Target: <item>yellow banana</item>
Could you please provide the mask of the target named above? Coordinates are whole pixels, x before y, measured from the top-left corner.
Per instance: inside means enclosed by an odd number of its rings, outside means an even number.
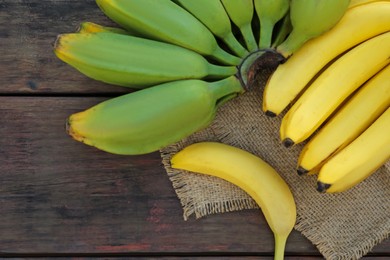
[[[120,34],[108,32],[100,32],[96,33],[84,33],[64,34],[59,36],[55,45],[55,53],[60,59],[74,67],[84,74],[94,79],[116,85],[137,88],[142,88],[157,84],[174,80],[187,79],[193,78],[198,79],[209,77],[214,77],[221,78],[232,75],[237,71],[236,66],[219,66],[209,63],[204,57],[197,53],[181,47],[157,41]]]
[[[281,138],[286,147],[302,142],[318,129],[318,128],[351,94],[365,82],[388,64],[390,63],[390,31],[364,42],[349,51],[338,59],[320,74],[289,110],[282,120],[280,131]]]
[[[246,191],[255,201],[261,209],[275,237],[275,259],[283,259],[285,245],[286,241],[296,222],[296,207],[294,199],[288,185],[278,173],[268,164],[260,158],[244,150],[225,144],[214,142],[203,142],[193,144],[176,153],[171,160],[171,166],[175,168],[210,175],[221,178],[234,184]]]
[[[387,161],[390,159],[390,136],[389,132],[390,126],[390,108],[388,108],[375,122],[351,143],[335,155],[327,162],[322,167],[318,176],[318,191],[323,192],[325,191],[331,193],[344,191],[356,185],[368,177],[372,174]]]
[[[390,106],[390,65],[387,66],[366,83],[362,87],[319,131],[303,148],[298,161],[298,172],[300,175],[315,170],[329,158],[338,151],[342,149],[358,136]]]
[[[273,32],[276,23],[284,17],[289,9],[290,0],[275,0],[271,1],[267,0],[254,0],[254,5],[260,21],[260,31],[259,48],[262,49],[271,48]]]
[[[258,46],[255,39],[252,28],[252,21],[254,14],[254,9],[253,0],[220,0],[224,6],[226,11],[229,15],[230,19],[239,29],[243,37],[246,44],[248,51],[252,52],[258,49]]]
[[[322,34],[332,28],[341,19],[348,7],[350,0],[291,0],[290,5],[290,16],[293,29],[285,41],[277,47],[277,51],[286,58],[293,54],[297,50],[307,41]]]
[[[103,102],[83,111],[74,114],[69,117],[67,124],[67,132],[76,140],[110,153],[128,155],[143,154],[153,152],[182,139],[195,132],[208,126],[213,119],[218,108],[223,104],[243,91],[239,80],[234,76],[222,80],[213,82],[207,82],[199,80],[183,80],[166,83],[120,96]]]
[[[79,27],[77,31],[79,33],[93,33],[110,32],[119,34],[123,34],[128,35],[137,36],[137,33],[135,32],[130,32],[126,30],[120,28],[103,26],[92,22],[82,22]]]
[[[247,56],[248,52],[241,44],[236,38],[233,34],[231,26],[231,22],[228,15],[225,10],[220,0],[176,0],[178,3],[191,13],[197,18],[215,35],[224,41],[224,42],[234,53],[240,57]]]
[[[263,110],[267,115],[272,116],[278,115],[296,98],[315,75],[332,60],[354,46],[362,42],[375,36],[390,30],[390,2],[375,2],[370,4],[358,6],[354,8],[349,9],[339,23],[334,26],[331,30],[309,41],[305,44],[284,63],[279,66],[270,78],[265,87],[263,95]]]
[[[241,59],[223,50],[218,44],[213,34],[197,19],[186,10],[170,0],[133,0],[129,1],[115,0],[96,0],[97,4],[106,15],[125,29],[134,30],[140,33],[146,37],[167,42],[187,48],[206,56],[210,56],[222,63],[232,65],[238,65]]]
[[[357,6],[371,3],[375,2],[384,1],[390,1],[390,0],[351,0],[348,8],[352,8]]]

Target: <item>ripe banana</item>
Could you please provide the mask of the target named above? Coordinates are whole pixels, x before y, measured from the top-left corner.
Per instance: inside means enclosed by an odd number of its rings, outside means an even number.
[[[373,124],[351,143],[335,155],[327,162],[322,167],[318,176],[318,191],[323,192],[325,191],[331,193],[344,191],[354,186],[370,176],[372,174],[388,160],[390,159],[390,137],[389,133],[390,125],[390,108],[388,108]]]
[[[129,155],[144,154],[156,151],[161,148],[178,141],[199,130],[209,125],[213,119],[218,108],[220,106],[243,91],[239,80],[234,75],[223,80],[212,82],[197,80],[185,80],[166,83],[120,96],[103,102],[84,111],[76,113],[70,116],[67,123],[67,131],[74,139],[104,151],[116,154]]]
[[[290,0],[275,0],[271,1],[267,0],[254,0],[254,5],[260,21],[260,31],[259,48],[262,49],[270,48],[272,43],[273,29],[274,31],[275,24],[285,16],[289,9]]]
[[[243,37],[246,44],[248,51],[252,52],[258,49],[258,46],[255,39],[252,28],[252,21],[254,14],[254,9],[253,0],[220,0],[225,8],[225,9],[229,16],[231,21],[238,27]]]
[[[279,66],[270,78],[265,87],[263,95],[263,111],[270,116],[275,116],[280,114],[299,94],[316,74],[332,60],[354,46],[362,42],[375,36],[390,30],[390,2],[374,2],[374,3],[358,6],[348,10],[338,24],[334,26],[331,30],[309,41],[305,44],[284,63]]]
[[[332,28],[341,19],[348,7],[350,0],[291,0],[290,5],[290,14],[293,30],[285,41],[277,47],[277,51],[286,58],[293,54],[297,50],[307,41],[322,34]]]
[[[231,22],[228,15],[225,10],[220,0],[176,0],[178,3],[191,13],[197,18],[215,35],[223,40],[224,42],[234,53],[240,57],[244,57],[249,53],[241,44],[236,38],[233,34],[231,26]]]
[[[106,15],[114,21],[126,29],[137,31],[147,37],[154,39],[163,41],[184,47],[190,49],[203,55],[210,56],[225,64],[234,65],[238,65],[241,59],[223,50],[218,44],[213,34],[198,20],[186,10],[170,0],[133,0],[129,1],[113,0],[96,0],[97,4]]]
[[[360,5],[367,4],[374,2],[383,1],[390,1],[390,0],[351,0],[348,8],[352,8]]]
[[[283,144],[287,147],[302,142],[318,129],[318,128],[349,96],[365,82],[388,64],[390,63],[390,31],[364,42],[354,48],[342,56],[321,73],[289,110],[282,120],[280,133]]]
[[[210,175],[221,178],[234,184],[246,191],[255,201],[261,209],[275,237],[275,259],[283,259],[286,241],[296,222],[296,207],[294,199],[288,185],[272,167],[260,158],[244,150],[225,144],[213,142],[203,142],[190,145],[180,151],[171,158],[171,166],[174,168]]]
[[[108,32],[100,32],[98,33],[77,33],[60,35],[57,40],[55,46],[55,53],[60,59],[74,67],[84,74],[94,79],[116,85],[135,88],[142,88],[157,84],[174,80],[187,79],[199,79],[209,77],[220,78],[229,76],[235,74],[237,70],[235,66],[219,66],[209,63],[204,57],[197,53],[181,47],[174,45],[136,37]]]
[[[390,65],[388,65],[383,70],[378,73],[364,85],[358,91],[319,131],[302,149],[298,162],[298,172],[300,175],[308,172],[312,172],[317,169],[333,154],[342,149],[352,141],[374,122],[390,105]]]

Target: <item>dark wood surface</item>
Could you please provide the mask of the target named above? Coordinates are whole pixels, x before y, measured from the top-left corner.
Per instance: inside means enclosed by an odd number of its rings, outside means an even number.
[[[52,46],[57,34],[75,31],[81,21],[91,21],[106,25],[114,25],[100,11],[92,0],[0,0],[0,155],[0,257],[11,256],[19,257],[40,256],[82,256],[86,257],[103,256],[148,256],[152,258],[183,258],[188,256],[205,259],[213,259],[217,256],[222,256],[226,259],[234,259],[239,256],[245,259],[272,259],[273,245],[272,235],[260,211],[252,210],[214,215],[199,219],[183,220],[181,206],[162,166],[159,154],[155,153],[141,156],[117,156],[102,152],[74,141],[64,131],[65,118],[72,113],[89,107],[103,100],[132,90],[107,85],[88,79],[54,57]],[[294,231],[287,242],[286,254],[288,259],[321,259],[320,255],[315,246],[298,232]],[[377,259],[390,257],[390,240],[388,239],[374,248],[364,259]]]

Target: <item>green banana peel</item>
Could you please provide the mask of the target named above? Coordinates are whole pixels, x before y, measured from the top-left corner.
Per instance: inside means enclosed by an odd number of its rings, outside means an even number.
[[[67,132],[76,140],[110,153],[125,155],[133,155],[151,153],[180,140],[208,126],[213,120],[217,110],[222,104],[238,95],[244,91],[239,80],[234,75],[225,79],[213,82],[208,82],[200,80],[183,80],[166,83],[111,99],[96,105],[84,111],[73,114],[67,120]]]

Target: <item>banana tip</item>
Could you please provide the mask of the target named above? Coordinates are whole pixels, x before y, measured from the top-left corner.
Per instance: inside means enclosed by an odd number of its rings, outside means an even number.
[[[306,175],[309,171],[304,168],[301,166],[300,165],[297,169],[297,171],[298,175],[303,176],[301,175]]]
[[[322,192],[320,193],[326,192],[326,190],[330,188],[331,184],[329,184],[318,181],[317,184],[317,191]]]
[[[291,147],[295,144],[293,140],[289,138],[285,138],[287,139],[284,139],[282,143],[283,143],[283,145],[287,148]]]
[[[271,111],[267,110],[266,112],[265,110],[265,115],[272,118],[272,117],[276,117],[277,115],[277,114]]]

